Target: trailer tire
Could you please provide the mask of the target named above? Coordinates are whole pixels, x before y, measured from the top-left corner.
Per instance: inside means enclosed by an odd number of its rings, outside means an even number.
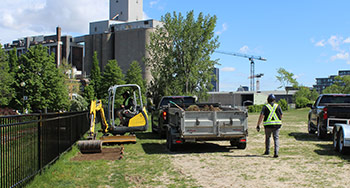
[[[339,134],[335,129],[334,127],[333,134],[333,148],[335,151],[339,151],[339,142],[338,144],[339,140],[338,142],[339,138]]]
[[[168,130],[166,136],[167,140],[166,141],[167,148],[171,151],[176,151],[177,149],[176,145],[173,143],[173,138],[171,134],[171,128],[168,128]]]
[[[347,154],[349,149],[350,148],[344,147],[344,136],[343,131],[344,130],[340,129],[339,132],[338,136],[339,135],[338,143],[339,147],[339,152],[342,154]]]

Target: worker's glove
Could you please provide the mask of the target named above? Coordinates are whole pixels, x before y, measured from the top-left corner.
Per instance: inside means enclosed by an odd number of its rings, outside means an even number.
[[[256,128],[257,132],[260,132],[260,127],[259,124]]]

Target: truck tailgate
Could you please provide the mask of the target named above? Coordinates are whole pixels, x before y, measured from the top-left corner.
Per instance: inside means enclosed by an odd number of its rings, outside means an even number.
[[[202,112],[194,111],[185,111],[181,119],[183,127],[182,128],[182,134],[184,137],[189,136],[193,137],[194,136],[222,137],[228,137],[236,135],[243,135],[247,126],[247,120],[245,112],[221,111],[200,111]]]

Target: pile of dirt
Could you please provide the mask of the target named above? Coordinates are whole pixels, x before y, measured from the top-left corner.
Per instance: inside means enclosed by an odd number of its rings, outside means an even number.
[[[200,108],[200,107],[196,105],[192,105],[190,106],[185,110],[188,111],[222,111],[219,107],[215,107],[212,105],[205,105],[204,107]]]
[[[123,147],[118,147],[120,148],[102,148],[102,152],[100,153],[85,153],[87,154],[77,153],[79,154],[70,160],[77,161],[87,161],[102,160],[100,159],[107,160],[119,160],[123,158]]]

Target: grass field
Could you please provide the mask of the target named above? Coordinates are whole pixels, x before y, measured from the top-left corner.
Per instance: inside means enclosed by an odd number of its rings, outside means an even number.
[[[77,155],[79,150],[75,147],[59,159],[56,163],[34,179],[28,187],[274,187],[348,187],[350,180],[348,176],[350,169],[350,156],[337,154],[332,148],[331,140],[318,140],[315,135],[307,135],[307,115],[308,109],[299,109],[285,112],[283,116],[283,126],[280,133],[280,156],[277,160],[270,156],[266,157],[261,155],[264,151],[264,133],[255,131],[256,122],[258,117],[257,113],[249,114],[248,121],[249,128],[248,145],[247,150],[240,150],[229,148],[227,142],[220,142],[212,144],[201,144],[185,146],[183,152],[177,153],[168,152],[165,146],[165,140],[161,140],[149,132],[137,134],[137,143],[125,145],[124,159],[113,161],[100,160],[96,161],[72,161],[71,158]],[[199,152],[203,147],[204,151]]]

